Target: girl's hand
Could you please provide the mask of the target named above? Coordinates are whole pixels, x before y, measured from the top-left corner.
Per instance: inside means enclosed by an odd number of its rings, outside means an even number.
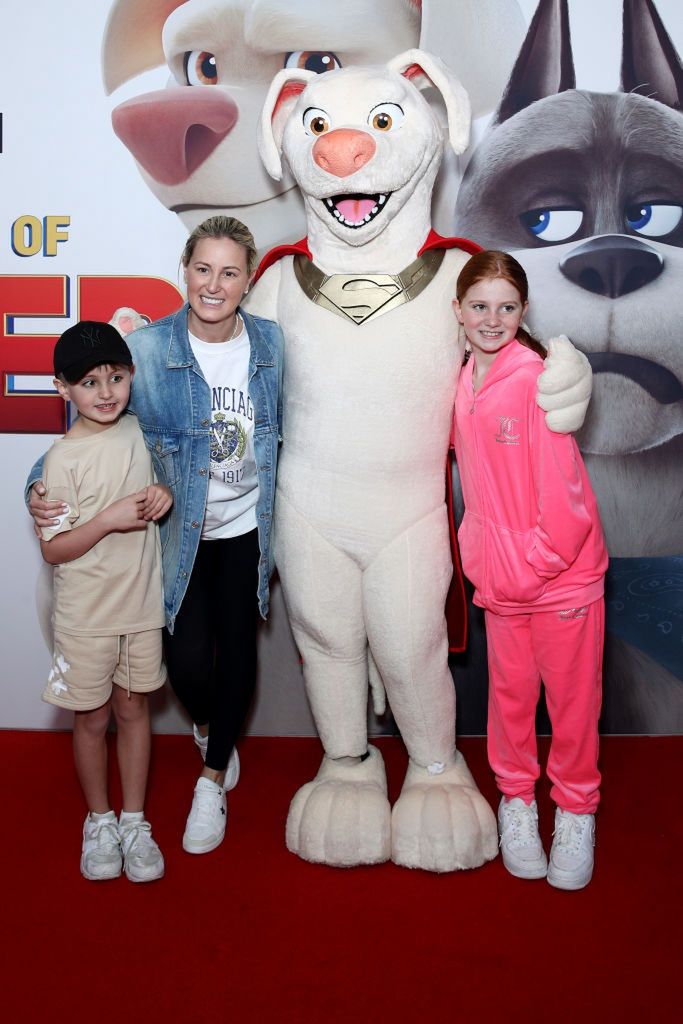
[[[163,517],[171,507],[173,503],[173,495],[169,488],[159,483],[151,484],[140,493],[146,493],[146,498],[141,507],[142,516],[147,521],[157,521]]]
[[[59,518],[52,518],[61,516],[68,512],[68,506],[61,501],[49,500],[45,498],[47,492],[43,481],[37,481],[32,485],[28,505],[29,511],[34,521],[34,529],[37,535],[41,537],[40,528],[44,527],[48,528],[58,526]]]

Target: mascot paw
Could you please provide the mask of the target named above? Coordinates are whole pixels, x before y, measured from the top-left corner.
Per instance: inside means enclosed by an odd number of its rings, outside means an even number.
[[[562,433],[569,433],[578,430],[583,424],[591,395],[592,387],[592,370],[587,357],[572,345],[571,341],[563,334],[556,338],[550,339],[547,346],[548,352],[543,373],[538,377],[538,405],[546,411],[546,424],[551,431]]]
[[[117,329],[124,338],[129,334],[138,329],[147,325],[149,321],[141,316],[137,311],[129,307],[120,307],[114,313],[109,323]]]
[[[325,757],[316,778],[302,787],[291,802],[286,829],[287,849],[308,861],[337,866],[348,866],[379,863],[389,860],[391,853],[391,811],[387,796],[386,776],[381,755],[375,747],[369,747],[369,756],[365,761],[350,765]]]
[[[478,790],[461,754],[457,753],[455,764],[439,774],[432,774],[426,769],[410,763],[401,794],[393,809],[392,818],[392,859],[397,865],[437,872],[474,868],[497,856],[498,838],[495,816],[487,802]]]

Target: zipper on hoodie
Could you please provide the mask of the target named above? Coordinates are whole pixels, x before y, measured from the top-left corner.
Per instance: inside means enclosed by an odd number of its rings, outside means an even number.
[[[483,560],[482,597],[485,601],[489,590],[488,577],[487,539],[488,533],[486,526],[488,519],[488,514],[485,503],[484,487],[481,481],[481,474],[476,473],[479,489],[479,497],[481,513],[483,534],[482,545]],[[477,466],[480,462],[478,428],[476,417],[477,395],[474,386],[473,375],[471,380],[472,398],[469,412],[472,417],[472,430]]]

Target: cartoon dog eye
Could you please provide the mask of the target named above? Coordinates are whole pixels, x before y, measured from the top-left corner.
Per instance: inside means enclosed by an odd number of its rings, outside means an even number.
[[[295,51],[287,53],[285,58],[284,67],[289,68],[296,67],[308,70],[320,74],[331,70],[340,69],[342,65],[337,56],[332,51],[307,51]]]
[[[676,204],[670,204],[654,202],[645,202],[628,205],[625,210],[625,217],[628,228],[640,234],[653,237],[664,236],[674,231],[679,224],[683,215],[683,206]]]
[[[204,85],[217,85],[218,75],[215,55],[207,51],[186,51],[184,58],[184,70],[186,83],[191,86]]]
[[[304,128],[307,134],[315,136],[319,136],[330,130],[330,117],[323,109],[310,107],[305,110],[303,116],[303,122]]]
[[[400,105],[391,102],[387,102],[376,106],[371,110],[368,116],[368,123],[377,130],[383,132],[388,132],[398,127],[404,117],[404,112]]]
[[[523,213],[520,218],[522,225],[536,237],[541,239],[545,242],[554,242],[565,241],[577,233],[583,220],[583,214],[582,210],[563,208],[540,208]]]

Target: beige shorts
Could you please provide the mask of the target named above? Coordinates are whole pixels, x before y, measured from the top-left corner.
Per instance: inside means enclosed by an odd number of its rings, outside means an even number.
[[[162,629],[153,629],[120,636],[85,636],[68,634],[55,630],[53,660],[42,699],[58,706],[77,711],[93,710],[104,705],[111,696],[113,683],[129,692],[144,693],[161,688],[166,680],[166,671],[162,655]]]

